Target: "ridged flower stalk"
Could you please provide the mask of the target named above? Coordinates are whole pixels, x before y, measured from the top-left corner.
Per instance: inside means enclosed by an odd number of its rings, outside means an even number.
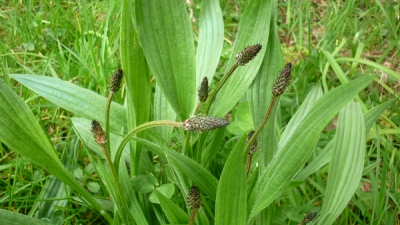
[[[270,103],[266,114],[258,128],[256,129],[254,133],[251,137],[246,146],[245,152],[250,155],[250,151],[252,147],[255,142],[257,137],[261,132],[264,127],[268,121],[274,107],[276,100],[276,98],[283,94],[286,90],[288,86],[291,76],[291,70],[292,64],[288,62],[275,80],[272,92],[273,96]],[[249,163],[249,160],[248,162],[250,165],[246,165],[246,172],[248,175],[249,169],[250,171],[251,163],[251,159]]]
[[[119,90],[123,75],[123,70],[121,69],[116,70],[112,76],[111,76],[109,84],[109,91],[110,91],[109,95],[107,99],[105,116],[105,120],[106,122],[105,127],[107,142],[107,148],[109,151],[110,147],[110,138],[109,140],[110,134],[110,128],[109,121],[110,115],[109,117],[111,105],[114,94]]]
[[[128,207],[124,197],[122,195],[123,191],[121,186],[119,182],[117,173],[114,167],[108,150],[106,146],[107,140],[106,133],[103,129],[99,122],[95,120],[93,120],[91,124],[91,131],[93,135],[95,141],[102,149],[107,163],[111,172],[112,177],[114,181],[116,190],[117,199],[114,200],[119,202],[121,203],[123,208],[118,210],[119,213],[122,220],[126,222],[127,221],[126,216],[127,216],[126,212],[128,209]]]

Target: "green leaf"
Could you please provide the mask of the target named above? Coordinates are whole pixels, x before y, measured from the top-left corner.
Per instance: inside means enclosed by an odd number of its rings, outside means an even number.
[[[247,93],[247,96],[249,100],[250,111],[255,129],[260,125],[267,112],[270,103],[272,98],[272,88],[275,81],[275,77],[277,76],[284,65],[280,45],[280,41],[277,33],[276,16],[275,10],[273,10],[274,15],[272,15],[270,36],[264,57],[261,67],[256,76]],[[272,113],[270,119],[265,126],[263,130],[258,137],[259,147],[258,151],[259,153],[259,164],[262,168],[266,166],[276,150],[276,140],[275,121],[276,107]]]
[[[218,184],[215,211],[215,224],[223,225],[224,224],[230,225],[235,224],[241,225],[246,223],[247,203],[247,193],[246,180],[247,182],[245,167],[243,163],[243,157],[246,143],[245,142],[247,135],[243,135],[232,151],[227,160],[224,167]]]
[[[76,191],[88,201],[110,222],[111,218],[105,213],[103,209],[89,193],[83,188],[65,168],[57,156],[49,140],[42,130],[29,108],[22,99],[18,96],[0,79],[0,141],[33,163],[42,167]]]
[[[196,87],[199,87],[203,77],[207,77],[210,82],[213,77],[221,55],[223,43],[224,35],[224,31],[223,16],[219,4],[219,0],[204,0],[201,7],[199,18],[199,37],[197,49],[196,54]]]
[[[163,211],[168,219],[169,222],[173,224],[187,224],[189,217],[183,209],[182,209],[176,204],[168,198],[166,197],[156,189],[153,193],[157,197],[159,201]]]
[[[318,221],[318,224],[332,224],[342,211],[347,205],[356,190],[359,186],[362,174],[365,154],[365,138],[366,136],[364,119],[362,111],[359,105],[353,102],[349,102],[346,107],[342,109],[339,115],[337,130],[334,139],[332,155],[327,186],[324,203],[321,210]]]
[[[24,224],[35,225],[49,225],[49,224],[40,220],[14,212],[2,209],[0,209],[0,224],[9,225],[20,225]]]
[[[173,183],[170,183],[162,185],[159,188],[158,186],[156,190],[164,196],[169,199],[172,197],[175,191],[175,187]],[[160,202],[156,194],[155,196],[154,192],[150,194],[149,197],[150,202],[159,204]]]
[[[180,117],[183,120],[189,117],[193,111],[196,92],[196,83],[195,52],[193,34],[190,19],[183,1],[169,0],[160,1],[156,0],[137,0],[135,3],[135,17],[137,30],[141,44],[149,66],[158,84],[174,110]]]
[[[69,82],[63,81],[57,78],[34,75],[14,74],[9,75],[22,84],[53,103],[67,110],[90,120],[94,119],[98,121],[102,124],[105,124],[105,107],[107,99],[105,97],[101,96],[94,92],[80,87]],[[112,102],[110,114],[110,125],[112,130],[116,131],[120,131],[122,127],[124,127],[126,123],[126,111],[125,107]]]
[[[262,171],[258,181],[252,191],[249,199],[250,219],[270,204],[285,188],[296,173],[304,164],[313,150],[321,132],[326,125],[341,108],[355,95],[369,84],[373,78],[372,76],[365,76],[358,79],[351,81],[332,90],[327,93],[316,102],[306,117],[302,121],[283,146],[277,152],[266,169]]]
[[[154,186],[157,185],[158,185],[158,183],[155,177],[150,173],[145,174],[147,175],[139,174],[133,178],[132,179],[132,186],[134,189],[135,190],[142,193],[149,193],[154,190]]]
[[[257,44],[261,44],[262,48],[256,57],[250,62],[244,66],[239,66],[236,70],[223,86],[217,96],[216,100],[213,104],[209,114],[217,117],[221,117],[231,110],[232,108],[246,92],[257,74],[264,57],[267,48],[271,22],[272,13],[276,8],[276,1],[274,0],[269,1],[261,0],[251,0],[247,5],[241,17],[239,25],[239,29],[232,55],[226,68],[229,69],[235,64],[236,60],[235,56],[247,46]]]
[[[331,156],[331,152],[333,144],[333,141],[330,141],[321,152],[321,153],[310,162],[308,164],[306,168],[301,171],[296,175],[296,179],[301,180],[303,180],[324,166],[329,163]],[[392,103],[396,101],[395,99],[392,100],[387,102],[373,108],[364,114],[366,130],[367,135],[372,126],[378,118],[384,111],[389,105],[394,104]]]

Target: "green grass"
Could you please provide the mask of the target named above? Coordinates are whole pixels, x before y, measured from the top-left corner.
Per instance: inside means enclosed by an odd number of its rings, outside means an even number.
[[[94,144],[87,121],[77,119],[88,115],[78,108],[49,100],[31,89],[24,85],[17,81],[9,74],[34,74],[58,78],[107,97],[109,77],[120,66],[137,80],[125,80],[120,91],[115,94],[113,101],[126,106],[126,124],[120,124],[121,113],[111,105],[111,149],[116,150],[123,137],[139,125],[149,121],[164,120],[183,121],[188,117],[192,108],[182,102],[190,102],[193,88],[174,90],[167,85],[159,89],[158,84],[172,80],[191,79],[190,60],[166,63],[163,53],[169,50],[175,58],[180,58],[179,46],[158,53],[154,43],[143,38],[153,34],[145,30],[147,19],[140,25],[136,35],[130,17],[124,17],[121,1],[63,2],[33,1],[0,1],[0,75],[5,84],[24,101],[14,105],[26,103],[45,135],[41,138],[50,140],[56,154],[48,157],[58,157],[75,180],[95,198],[111,217],[102,216],[97,207],[80,197],[82,193],[52,178],[57,168],[43,169],[45,162],[33,163],[28,160],[41,154],[35,151],[21,150],[8,146],[5,137],[0,137],[0,208],[32,217],[40,218],[47,217],[54,224],[109,224],[112,217],[115,224],[145,220],[149,224],[179,223],[186,224],[191,212],[186,206],[187,192],[192,183],[200,187],[204,202],[197,216],[196,224],[223,224],[224,215],[235,212],[235,220],[248,224],[299,224],[308,212],[319,212],[321,222],[324,211],[343,205],[343,211],[328,224],[400,224],[400,146],[398,88],[400,77],[400,5],[393,1],[278,1],[275,9],[279,45],[269,44],[262,49],[275,54],[257,58],[237,72],[246,77],[262,68],[264,73],[273,73],[269,77],[278,75],[285,62],[293,62],[291,83],[285,94],[279,98],[269,123],[259,137],[260,149],[253,157],[253,164],[248,177],[242,174],[240,151],[245,144],[241,135],[249,132],[248,128],[237,127],[191,135],[178,128],[156,127],[139,134],[123,154],[118,176],[124,197],[118,199],[120,192],[108,170],[100,147]],[[341,119],[355,116],[344,109],[338,119],[337,112],[346,104],[334,100],[345,98],[351,90],[361,111],[351,121],[343,122],[342,127],[358,120],[363,112],[365,118],[371,118],[371,129],[360,140],[363,169],[351,171],[348,176],[361,172],[361,181],[354,184],[355,190],[338,190],[329,182],[342,167],[330,164],[330,152],[341,148],[330,147],[337,138],[348,136],[358,132],[345,133],[353,128],[346,127],[340,137]],[[233,64],[229,59],[255,39],[264,40],[268,38],[260,30],[248,38],[243,30],[250,32],[252,19],[246,20],[245,6],[255,1],[229,1],[220,2],[224,24],[222,49],[220,56],[212,56],[204,65],[216,58],[218,65],[210,85],[212,91]],[[222,89],[209,115],[230,118],[232,123],[254,121],[254,130],[264,116],[271,97],[269,88],[252,85],[248,92],[234,85],[242,81],[240,76],[233,76],[227,86],[238,88],[238,93]],[[285,128],[293,126],[289,122],[301,108],[312,90],[321,86],[327,101],[325,108],[331,107],[334,117],[321,119],[314,127],[322,127],[315,135],[315,143],[300,131],[314,132],[313,127],[308,127],[313,121],[291,128],[304,143],[285,135]],[[188,48],[183,54],[190,55],[199,46],[201,0],[194,0],[185,6],[191,14],[189,27],[180,26],[193,32],[194,49]],[[357,78],[375,76],[366,87],[356,91],[354,87],[330,98],[326,96],[337,88],[352,85]],[[150,193],[157,186],[172,192],[159,205],[148,201]],[[275,193],[272,179],[286,171],[298,174],[292,179],[282,179],[280,193]],[[186,71],[167,79],[154,73],[155,68],[167,70],[171,68]],[[351,199],[343,204],[329,202],[329,196],[350,192]],[[130,180],[136,176],[150,190],[143,194]],[[258,82],[272,86],[273,78],[255,77]],[[284,152],[279,152],[278,141],[285,139],[289,143]],[[171,107],[160,108],[167,100],[174,101],[173,96],[180,97]],[[387,107],[372,113],[370,109],[388,102]],[[134,46],[137,35],[143,46],[139,49]],[[238,102],[251,108],[247,111],[235,106]],[[8,118],[0,114],[1,118],[27,119],[20,114]],[[310,107],[302,115],[317,115]],[[57,207],[48,208],[52,200],[59,200]],[[104,120],[102,112],[87,110]],[[231,201],[230,195],[240,199],[240,204]],[[266,165],[274,165],[265,173],[261,172]],[[231,181],[238,187],[229,193]],[[174,183],[174,191],[163,185]],[[251,25],[237,29],[240,22]],[[307,162],[297,166],[303,156]],[[159,58],[153,63],[148,55]],[[121,35],[129,38],[125,41],[120,39]],[[20,132],[31,130],[23,127]],[[208,156],[211,160],[204,164]]]

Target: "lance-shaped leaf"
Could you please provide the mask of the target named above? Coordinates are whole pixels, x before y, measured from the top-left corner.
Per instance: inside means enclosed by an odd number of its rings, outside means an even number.
[[[135,3],[135,17],[137,30],[141,44],[149,66],[158,84],[173,108],[182,120],[188,118],[193,111],[196,92],[195,52],[193,36],[190,19],[183,1],[169,0],[157,1],[159,0],[137,0]]]
[[[110,221],[109,215],[105,213],[103,209],[89,193],[85,189],[81,184],[77,182],[73,176],[67,171],[57,156],[52,145],[27,105],[22,99],[18,96],[0,79],[0,141],[33,163],[40,166],[68,185],[80,194],[95,207],[98,211],[102,213],[104,217]]]
[[[202,4],[199,19],[199,39],[196,54],[196,87],[199,87],[201,82],[204,77],[207,77],[209,81],[212,81],[215,71],[219,61],[223,45],[224,31],[223,16],[219,4],[219,0],[204,0]]]
[[[243,50],[248,46],[258,44],[263,45],[261,50],[254,59],[244,66],[239,66],[236,70],[223,86],[217,96],[216,99],[211,108],[210,115],[221,117],[231,110],[232,108],[240,99],[245,93],[251,84],[257,73],[263,60],[265,52],[267,48],[272,15],[272,11],[275,10],[276,4],[275,0],[268,1],[262,0],[251,0],[246,7],[240,19],[238,35],[235,41],[235,45],[227,67],[227,71],[236,63],[236,54]],[[272,58],[276,56],[268,56]]]
[[[309,112],[306,118],[304,118],[282,147],[278,149],[277,153],[268,166],[261,174],[258,181],[252,191],[249,200],[249,207],[250,219],[258,213],[269,205],[282,191],[289,183],[298,170],[304,165],[312,151],[317,141],[322,130],[340,109],[355,95],[369,84],[373,77],[371,76],[365,76],[338,87],[327,93],[317,101]]]
[[[249,105],[254,127],[256,128],[260,125],[266,114],[272,98],[272,90],[275,79],[284,65],[283,58],[280,47],[280,43],[278,35],[276,31],[277,30],[276,19],[276,14],[271,21],[271,31],[268,45],[266,47],[266,52],[261,66],[252,84],[247,92],[247,96],[249,100]],[[263,130],[258,137],[260,158],[259,163],[261,167],[264,167],[272,157],[276,149],[275,122],[274,117],[276,109],[274,109],[273,113]]]
[[[356,190],[359,186],[363,170],[365,151],[365,137],[366,137],[364,117],[360,107],[357,103],[349,102],[341,111],[339,114],[337,129],[334,139],[327,186],[324,203],[319,217],[318,224],[332,224],[346,206]]]
[[[102,124],[105,124],[105,107],[107,99],[105,97],[101,96],[94,92],[80,87],[71,83],[57,78],[34,75],[12,74],[10,76],[22,84],[53,103],[69,111],[84,117],[90,120],[94,119],[98,121]],[[111,129],[119,132],[126,124],[126,112],[124,107],[112,102],[110,114],[111,119],[110,122]]]
[[[224,167],[218,184],[216,201],[215,224],[223,225],[224,224],[230,225],[235,224],[246,224],[246,218],[247,204],[246,174],[245,167],[243,163],[243,158],[245,146],[246,135],[243,136],[232,151]]]

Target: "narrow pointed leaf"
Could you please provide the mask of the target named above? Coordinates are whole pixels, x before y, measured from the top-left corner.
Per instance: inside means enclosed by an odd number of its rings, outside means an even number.
[[[245,167],[243,163],[243,158],[245,146],[246,135],[243,135],[230,154],[224,167],[218,184],[217,193],[215,215],[215,224],[225,225],[231,225],[236,224],[240,225],[246,223],[247,203],[247,195],[246,180],[247,182]]]
[[[285,188],[298,170],[304,165],[312,151],[317,141],[322,130],[339,110],[360,91],[368,85],[374,77],[370,76],[365,76],[349,82],[349,83],[342,85],[327,93],[316,102],[307,116],[297,127],[290,138],[282,148],[278,149],[277,153],[268,166],[261,174],[256,184],[251,193],[249,201],[250,219],[269,205]]]
[[[47,225],[49,224],[45,222],[35,218],[30,217],[25,215],[10,211],[2,209],[0,209],[0,224],[15,225],[27,224],[32,225]]]
[[[163,211],[168,219],[169,222],[175,224],[185,224],[189,221],[189,217],[183,209],[182,209],[176,204],[171,200],[166,197],[161,193],[157,190],[155,188],[154,193],[160,202],[161,208],[162,206]]]
[[[105,97],[101,96],[94,92],[80,87],[69,82],[63,81],[57,78],[34,75],[12,74],[10,76],[22,84],[53,103],[69,111],[86,118],[92,120],[94,119],[98,121],[102,124],[105,124],[105,107],[107,99]],[[111,118],[110,123],[111,129],[115,131],[121,131],[119,130],[126,125],[126,112],[124,107],[116,103],[112,103],[110,113]]]
[[[219,4],[219,0],[204,0],[202,4],[199,19],[199,39],[196,54],[196,87],[199,87],[203,77],[207,77],[210,82],[214,75],[222,50],[224,35],[224,31],[223,16]]]
[[[52,145],[47,137],[42,130],[38,122],[24,101],[18,96],[0,79],[0,141],[33,163],[40,166],[68,185],[80,194],[87,200],[108,220],[110,220],[109,215],[105,213],[103,209],[89,193],[85,190],[81,184],[77,182],[74,178],[65,168],[57,156]]]
[[[262,64],[256,76],[247,93],[254,128],[257,128],[261,123],[266,114],[272,98],[272,88],[275,81],[275,77],[277,76],[284,65],[283,58],[280,47],[280,42],[277,34],[276,15],[272,15],[273,19],[271,21],[271,26],[270,38],[268,39],[268,43]],[[259,165],[264,168],[275,153],[277,144],[275,132],[275,116],[276,106],[271,115],[270,119],[265,126],[263,130],[258,137],[259,147],[258,151],[259,153]]]
[[[190,19],[183,1],[169,0],[160,1],[156,0],[137,0],[135,3],[135,17],[137,30],[142,47],[151,71],[161,89],[170,103],[172,107],[182,120],[188,118],[193,111],[196,92],[195,50],[193,36]]]
[[[251,0],[247,5],[241,17],[239,25],[239,29],[237,37],[231,57],[227,66],[227,71],[236,63],[236,54],[243,50],[247,46],[258,44],[263,45],[261,50],[254,59],[244,66],[239,66],[222,88],[216,98],[216,99],[211,108],[210,115],[221,117],[231,110],[232,108],[240,99],[245,93],[251,84],[257,74],[263,60],[267,47],[270,30],[272,11],[275,10],[276,4],[275,0],[268,1],[262,0]]]
[[[339,114],[338,124],[336,133],[334,139],[327,186],[324,203],[319,217],[318,224],[332,224],[344,209],[359,186],[363,170],[365,151],[365,124],[362,111],[359,105],[353,102],[349,102],[347,105]]]

